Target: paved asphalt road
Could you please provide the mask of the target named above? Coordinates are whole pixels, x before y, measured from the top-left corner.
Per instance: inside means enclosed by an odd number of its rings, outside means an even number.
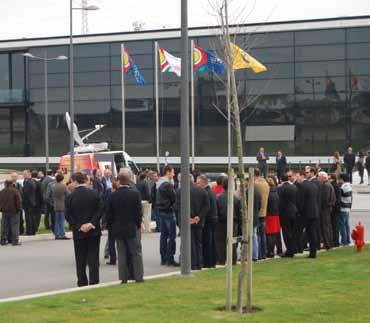
[[[51,240],[47,241],[24,242],[22,246],[17,247],[9,246],[0,247],[0,298],[12,297],[76,287],[75,265],[73,247],[73,241],[60,241]],[[179,268],[159,266],[159,234],[143,234],[143,243],[144,267],[145,275],[151,275],[163,273],[167,273],[180,270]],[[101,263],[100,278],[101,282],[110,282],[118,280],[117,266],[113,266],[105,265],[106,261],[103,257],[103,247],[106,240],[106,236],[102,237],[101,252]]]
[[[0,299],[10,297],[21,296],[35,293],[51,291],[74,287],[76,286],[75,267],[73,247],[73,241],[60,241],[51,240],[43,241],[25,242],[22,246],[16,247],[8,246],[0,247]],[[159,266],[159,234],[143,234],[143,241],[144,269],[146,275],[165,273],[178,270],[178,268]],[[370,195],[362,195],[361,198],[357,195],[355,198],[357,208],[353,210],[350,218],[351,224],[351,229],[360,221],[365,225],[366,237],[366,241],[370,241]],[[101,282],[110,282],[118,280],[117,267],[106,265],[103,256],[103,247],[106,240],[106,236],[102,237],[101,256]]]

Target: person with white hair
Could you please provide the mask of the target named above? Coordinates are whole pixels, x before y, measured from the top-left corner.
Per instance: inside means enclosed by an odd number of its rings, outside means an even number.
[[[321,233],[323,244],[325,249],[330,250],[334,245],[333,232],[332,228],[331,217],[333,207],[335,207],[336,199],[335,191],[333,185],[329,181],[329,175],[325,172],[322,171],[318,173],[318,177],[320,182],[320,215]]]

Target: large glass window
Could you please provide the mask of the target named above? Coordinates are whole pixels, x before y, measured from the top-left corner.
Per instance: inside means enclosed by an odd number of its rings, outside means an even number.
[[[24,58],[23,53],[15,53],[17,54],[12,54],[11,58],[12,70],[12,88],[15,89],[24,89]]]
[[[370,40],[370,27],[361,27],[359,28],[349,28],[347,31],[347,40],[349,43],[358,42],[369,42]]]
[[[335,76],[339,76],[344,75],[345,71],[345,65],[344,61],[322,61],[318,62],[307,62],[299,63],[301,62],[296,63],[295,68],[296,77],[314,77]]]
[[[359,44],[350,44],[348,45],[347,54],[349,59],[366,59],[370,58],[370,43],[363,43]]]
[[[324,44],[345,43],[345,29],[328,29],[326,30],[319,30],[299,31],[295,32],[295,46],[304,45]]]
[[[0,89],[9,89],[9,55],[7,54],[0,54]]]
[[[296,61],[304,61],[337,60],[345,60],[345,45],[321,45],[319,46],[297,46],[295,49],[295,55]]]

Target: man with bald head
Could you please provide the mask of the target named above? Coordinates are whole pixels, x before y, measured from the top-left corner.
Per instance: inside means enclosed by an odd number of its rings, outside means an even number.
[[[322,240],[324,245],[324,248],[328,250],[332,248],[334,244],[331,217],[332,210],[335,205],[336,201],[336,197],[335,192],[333,185],[329,182],[329,178],[327,172],[319,172],[318,176],[320,183],[320,219]]]

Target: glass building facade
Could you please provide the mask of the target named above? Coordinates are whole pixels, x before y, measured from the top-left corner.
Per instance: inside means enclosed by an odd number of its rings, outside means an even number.
[[[246,155],[254,155],[261,144],[271,153],[281,147],[288,155],[309,156],[331,155],[336,150],[343,151],[349,143],[357,150],[370,147],[370,17],[367,25],[340,27],[340,20],[315,21],[314,27],[305,28],[306,22],[269,24],[269,32],[238,33],[235,43],[247,44],[248,52],[267,66],[268,72],[254,75],[249,69],[236,71],[240,104],[243,110],[241,117]],[[95,124],[106,124],[105,128],[90,139],[95,142],[107,141],[113,149],[121,149],[121,80],[120,43],[124,42],[146,81],[146,85],[136,85],[133,76],[126,76],[126,92],[127,151],[133,156],[155,156],[154,41],[158,40],[161,47],[176,56],[180,55],[180,38],[162,37],[167,31],[144,32],[148,36],[144,40],[141,33],[122,34],[121,41],[111,41],[109,35],[100,35],[97,42],[94,37],[76,37],[76,43],[74,47],[75,119],[80,129],[93,128]],[[46,52],[49,57],[68,54],[68,39],[64,38],[64,43],[60,45],[52,38],[41,41],[19,41],[19,48],[14,49],[18,41],[12,41],[12,48],[6,49],[6,42],[0,42],[0,156],[44,156],[44,71],[42,62],[24,58],[21,53],[28,52],[42,57]],[[225,156],[227,152],[226,121],[216,107],[225,112],[225,95],[224,76],[220,77],[210,74],[195,74],[195,114],[196,156]],[[52,156],[60,156],[68,151],[69,141],[64,115],[69,109],[69,82],[68,61],[50,61],[48,65],[48,76],[50,152]],[[180,80],[174,73],[159,73],[160,144],[161,156],[168,150],[172,156],[178,156],[180,147],[179,129],[180,125]],[[220,42],[212,29],[192,29],[190,34],[195,43],[205,49],[220,49]],[[247,137],[247,128],[264,130],[263,139]],[[287,129],[287,135],[281,139],[277,133],[283,129]],[[335,26],[326,26],[334,22]]]

